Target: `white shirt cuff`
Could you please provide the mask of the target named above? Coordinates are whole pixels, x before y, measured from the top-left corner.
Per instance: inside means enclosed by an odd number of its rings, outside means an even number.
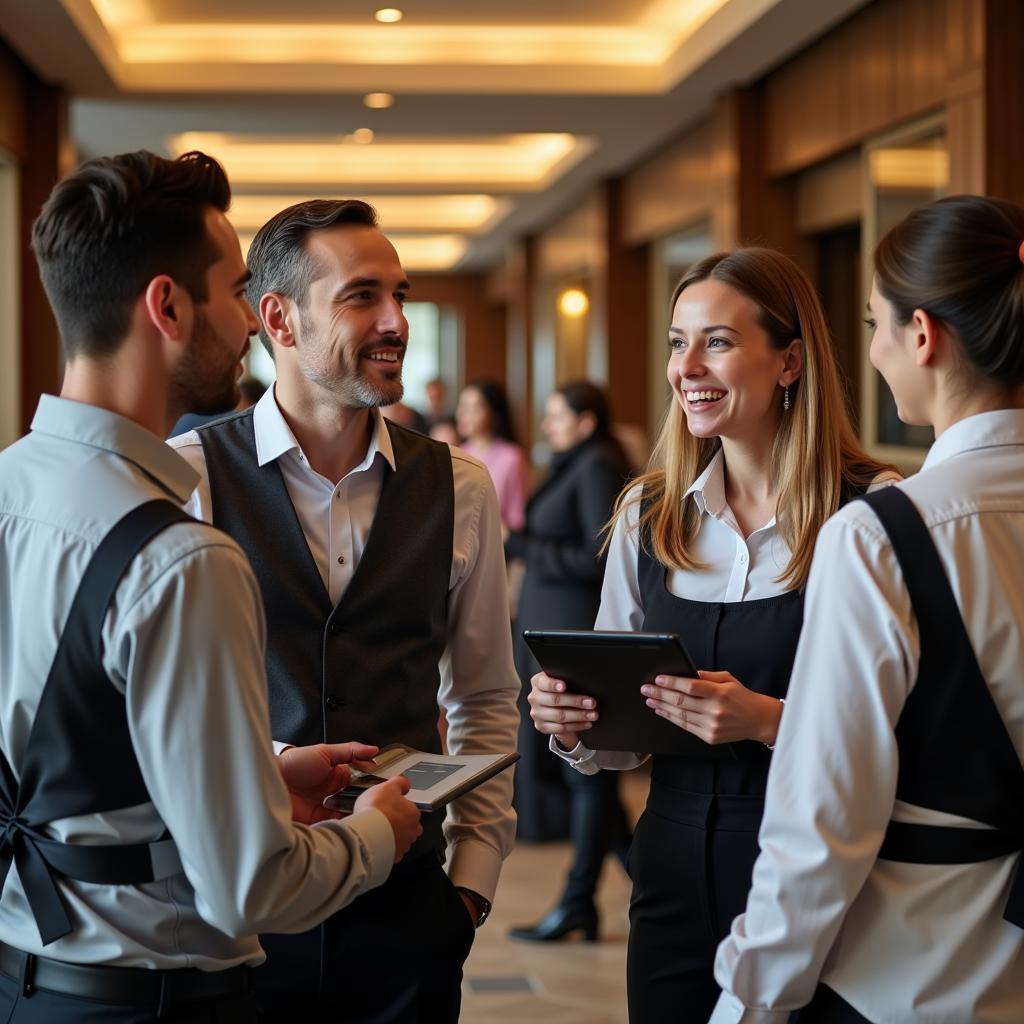
[[[587,775],[596,774],[600,769],[600,765],[594,762],[596,751],[589,749],[580,742],[571,750],[567,751],[557,743],[556,737],[552,735],[549,739],[549,749],[560,758],[582,773]]]
[[[786,1024],[792,1011],[788,1010],[774,1010],[751,1008],[745,1007],[743,1003],[732,994],[723,992],[720,996],[708,1024]]]

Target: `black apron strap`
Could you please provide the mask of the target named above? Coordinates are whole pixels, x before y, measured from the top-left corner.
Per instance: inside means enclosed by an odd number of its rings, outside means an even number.
[[[985,823],[990,829],[958,828],[891,823],[879,855],[883,859],[926,864],[975,863],[1024,850],[1024,769],[982,673],[944,568],[927,527],[909,497],[895,485],[864,496],[888,534],[907,587],[920,636],[919,674],[895,729],[900,757],[897,797],[905,802]],[[1017,868],[1006,909],[1005,918],[1024,929],[1024,874]]]
[[[118,584],[136,555],[151,539],[171,525],[193,520],[170,501],[159,499],[139,505],[119,520],[93,553],[75,596],[41,697],[27,745],[19,781],[6,758],[0,755],[0,879],[1,886],[13,860],[45,946],[73,929],[66,904],[57,886],[56,875],[102,884],[142,884],[181,869],[172,841],[124,846],[91,846],[62,844],[46,837],[44,827],[59,818],[129,807],[150,801],[131,742],[124,697],[112,686],[102,667],[102,625]]]

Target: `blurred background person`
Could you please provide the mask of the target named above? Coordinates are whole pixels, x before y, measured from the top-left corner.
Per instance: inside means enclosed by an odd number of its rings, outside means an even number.
[[[459,447],[460,439],[454,418],[450,417],[436,421],[429,429],[429,436],[435,440],[441,441]]]
[[[440,378],[434,378],[426,382],[425,389],[427,407],[422,414],[429,430],[441,422],[452,420],[452,414],[447,402],[447,389],[444,381]]]
[[[594,897],[606,854],[612,851],[624,864],[630,838],[625,811],[619,799],[617,772],[584,775],[550,754],[547,739],[533,728],[527,701],[531,676],[540,669],[521,636],[525,628],[592,629],[599,605],[604,560],[599,554],[601,530],[611,515],[616,497],[631,474],[620,443],[610,434],[610,409],[603,391],[585,380],[563,385],[548,398],[541,427],[553,454],[549,475],[528,503],[524,530],[511,533],[505,545],[508,556],[525,560],[525,574],[514,632],[516,666],[523,684],[516,791],[520,838],[535,840],[562,838],[568,817],[574,860],[556,906],[537,924],[511,929],[510,936],[521,940],[552,941],[579,930],[590,942],[597,938],[598,918]]]
[[[460,394],[456,410],[456,425],[458,433],[463,439],[462,448],[485,464],[492,478],[497,494],[502,522],[508,531],[521,531],[525,521],[525,506],[529,475],[526,454],[516,440],[507,397],[503,388],[496,381],[481,379],[467,385]]]

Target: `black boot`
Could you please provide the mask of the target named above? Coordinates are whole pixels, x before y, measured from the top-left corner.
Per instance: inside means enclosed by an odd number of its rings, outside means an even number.
[[[539,922],[532,926],[513,927],[508,932],[510,938],[524,941],[547,942],[558,941],[575,931],[581,931],[583,939],[588,942],[596,942],[598,935],[598,916],[595,906],[575,907],[559,904],[554,908]]]

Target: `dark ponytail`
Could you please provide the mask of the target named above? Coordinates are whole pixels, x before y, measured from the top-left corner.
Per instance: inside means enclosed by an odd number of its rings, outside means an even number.
[[[1024,265],[1021,255],[1024,238],[1024,206],[997,198],[961,195],[944,198],[915,211],[886,234],[875,251],[874,264],[880,292],[891,303],[898,324],[909,323],[915,309],[923,309],[946,326],[954,336],[964,362],[974,374],[1006,386],[1024,384]]]

